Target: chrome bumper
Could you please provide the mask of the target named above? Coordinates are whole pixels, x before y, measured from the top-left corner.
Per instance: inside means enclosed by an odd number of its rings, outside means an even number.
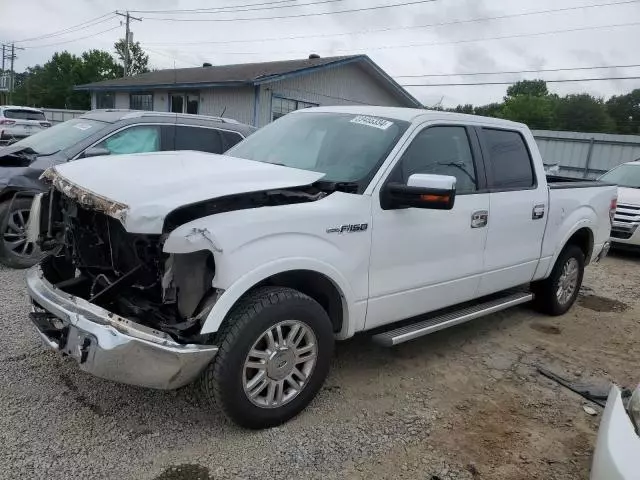
[[[160,389],[175,389],[194,381],[219,350],[216,346],[191,344],[179,344],[166,334],[122,318],[81,298],[62,292],[45,279],[40,267],[36,266],[29,270],[26,278],[28,292],[34,307],[30,317],[47,346],[75,359],[81,369],[101,378],[139,386]]]

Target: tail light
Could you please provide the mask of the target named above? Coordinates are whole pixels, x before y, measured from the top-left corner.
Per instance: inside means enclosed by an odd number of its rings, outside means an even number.
[[[614,219],[617,207],[617,198],[614,197],[611,201],[610,206],[610,213],[609,211],[610,221],[612,225]]]
[[[42,127],[47,128],[51,126],[52,125],[48,122],[39,122]]]
[[[2,119],[0,119],[0,125],[12,125],[16,123],[14,120]]]

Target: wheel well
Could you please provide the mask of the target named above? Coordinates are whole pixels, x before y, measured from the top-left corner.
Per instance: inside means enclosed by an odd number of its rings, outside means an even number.
[[[293,270],[274,275],[260,282],[255,288],[263,286],[278,286],[291,288],[301,292],[317,301],[324,309],[327,313],[332,323],[334,332],[340,332],[342,329],[344,316],[343,305],[343,296],[337,287],[329,278],[322,274],[311,270]]]
[[[585,264],[589,263],[592,255],[594,244],[594,240],[592,231],[588,228],[585,227],[580,229],[573,234],[568,240],[566,245],[575,245],[579,247],[582,251],[584,255],[585,259]]]
[[[13,197],[16,192],[14,191],[6,190],[0,193],[0,203],[9,200]]]

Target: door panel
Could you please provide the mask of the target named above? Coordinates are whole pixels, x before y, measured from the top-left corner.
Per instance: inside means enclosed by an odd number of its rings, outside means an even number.
[[[376,204],[373,214],[373,239],[370,268],[370,297],[366,323],[367,329],[441,308],[475,298],[483,268],[483,254],[488,228],[472,228],[472,218],[478,210],[489,211],[489,194],[484,194],[457,196],[453,210],[449,211],[410,209],[384,211]]]
[[[546,192],[537,189],[511,192],[490,193],[490,200],[491,216],[488,223],[488,234],[485,255],[485,273],[481,282],[479,294],[486,295],[531,281],[539,260],[541,248],[546,222]],[[533,220],[533,212],[535,205],[545,204],[545,217]]]
[[[469,135],[469,130],[462,126],[449,125],[428,127],[417,132],[383,184],[389,181],[406,183],[409,175],[416,173],[429,173],[455,176],[458,181],[454,208],[449,211],[412,208],[383,210],[379,201],[380,188],[375,191],[372,215],[372,246],[370,266],[369,300],[366,323],[368,329],[469,300],[476,296],[483,270],[483,254],[488,229],[484,220],[490,211],[489,194],[485,192],[482,165],[475,160],[480,156],[477,146]]]

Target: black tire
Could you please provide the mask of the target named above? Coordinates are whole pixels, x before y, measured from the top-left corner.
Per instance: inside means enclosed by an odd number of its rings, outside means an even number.
[[[547,279],[537,282],[532,285],[532,289],[535,295],[534,304],[535,308],[542,313],[552,316],[558,316],[562,315],[568,311],[576,301],[583,280],[585,264],[585,259],[584,254],[578,246],[574,245],[567,245],[559,256],[550,275]],[[577,281],[574,290],[568,299],[561,303],[558,297],[559,281],[565,267],[573,258],[577,263]]]
[[[21,269],[28,268],[36,264],[43,257],[35,245],[30,244],[26,250],[22,251],[22,249],[16,250],[12,249],[9,243],[9,240],[15,241],[17,230],[10,225],[15,225],[15,222],[10,223],[13,215],[17,212],[23,212],[23,217],[26,222],[32,203],[32,198],[26,197],[14,198],[13,203],[10,199],[0,203],[0,263],[8,267],[16,269]]]
[[[218,334],[219,352],[203,373],[200,381],[203,394],[210,403],[222,409],[228,418],[242,427],[253,429],[268,428],[282,424],[300,413],[313,399],[321,387],[328,373],[334,346],[334,336],[330,320],[326,312],[315,300],[293,289],[280,287],[264,287],[251,292],[233,308]],[[266,331],[280,323],[289,320],[295,320],[310,328],[315,336],[317,348],[316,363],[301,391],[292,400],[278,407],[267,408],[255,405],[245,392],[243,381],[245,360],[249,351]]]

